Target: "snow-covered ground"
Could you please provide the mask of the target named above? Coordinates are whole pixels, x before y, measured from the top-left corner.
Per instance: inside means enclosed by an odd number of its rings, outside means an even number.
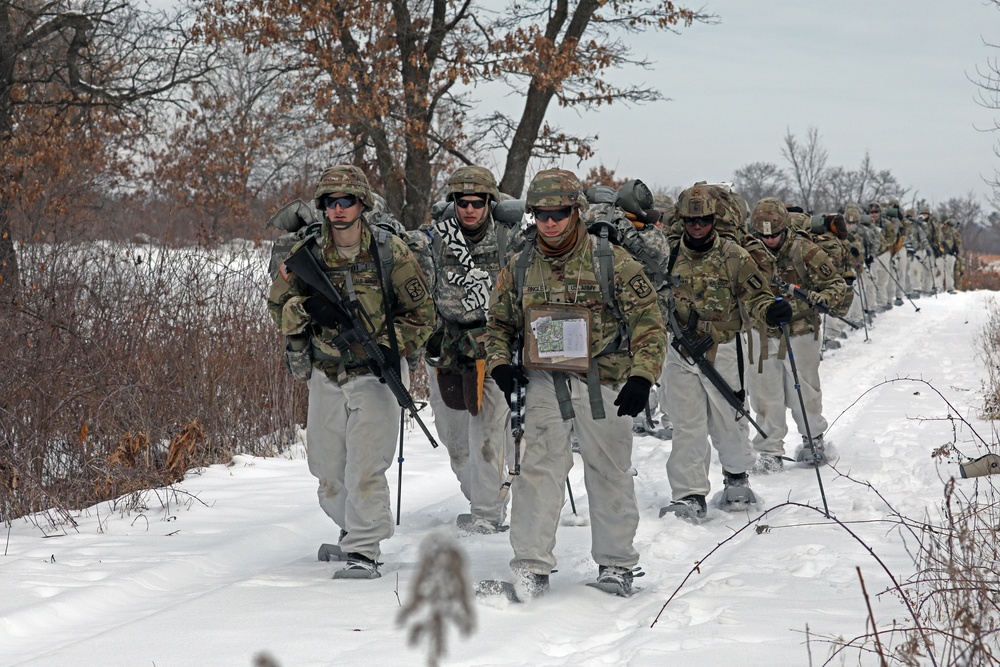
[[[893,511],[918,519],[937,516],[945,480],[958,474],[957,461],[932,459],[931,452],[954,438],[945,398],[985,436],[993,429],[978,418],[987,372],[977,344],[994,294],[979,292],[926,298],[879,316],[868,344],[860,331],[822,363],[826,414],[833,424],[826,435],[841,456],[835,466],[820,469],[829,508],[861,541],[814,509],[785,505],[747,527],[758,515],[730,515],[710,507],[708,523],[695,526],[657,513],[670,498],[664,467],[671,445],[647,436],[635,438],[636,489],[641,515],[637,543],[645,576],[635,581],[642,589],[630,599],[617,598],[583,585],[596,577],[587,525],[565,508],[556,551],[559,562],[549,595],[522,606],[495,600],[475,602],[476,629],[469,638],[450,634],[446,665],[822,665],[832,649],[823,637],[865,635],[868,616],[856,568],[860,568],[879,625],[907,619],[900,601],[884,592],[891,582],[866,545],[902,580],[915,569],[891,518]],[[465,553],[471,580],[507,576],[511,552],[507,535],[461,536],[454,525],[455,515],[468,511],[443,449],[432,450],[418,429],[412,429],[405,444],[401,527],[383,546],[383,578],[373,581],[331,580],[339,564],[316,561],[319,543],[336,540],[337,527],[321,513],[301,449],[277,459],[238,457],[231,463],[191,472],[176,488],[145,493],[139,510],[135,498],[95,506],[75,517],[77,525],[49,535],[25,519],[13,523],[0,554],[0,665],[248,665],[263,651],[281,665],[425,665],[425,647],[409,647],[396,619],[416,577],[421,539],[434,531],[452,536]],[[765,509],[790,501],[823,509],[815,471],[792,466],[783,473],[751,480]],[[985,453],[965,426],[958,422],[957,449],[970,458]],[[578,512],[586,517],[587,501],[579,465],[571,474]],[[876,656],[848,653],[847,664],[877,664]],[[965,491],[987,478],[958,480]],[[717,493],[722,474],[716,460],[712,473]],[[872,388],[886,380],[909,377],[930,382],[897,381]],[[396,464],[389,473],[395,500]],[[789,443],[799,440],[792,425]]]

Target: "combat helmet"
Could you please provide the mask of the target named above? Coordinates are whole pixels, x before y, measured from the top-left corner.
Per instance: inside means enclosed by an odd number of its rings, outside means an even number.
[[[751,215],[750,224],[751,231],[756,235],[776,235],[786,229],[789,223],[789,216],[786,206],[780,199],[773,197],[767,197],[758,201],[755,205]]]
[[[453,200],[462,195],[488,195],[495,202],[499,200],[500,195],[497,183],[493,174],[490,170],[480,166],[463,166],[456,170],[447,180],[445,196],[446,200]]]
[[[573,172],[562,169],[546,169],[536,173],[528,187],[525,204],[526,208],[541,207],[567,207],[586,208],[587,204],[581,183]]]
[[[854,202],[848,202],[844,208],[844,218],[847,223],[859,223],[861,220],[861,211],[859,205]]]
[[[314,195],[314,201],[317,211],[324,210],[323,199],[324,195],[341,192],[345,194],[354,195],[361,201],[366,208],[370,210],[375,207],[375,198],[370,188],[368,180],[363,171],[355,165],[338,165],[325,169],[322,173],[320,180]]]
[[[676,215],[681,218],[693,218],[722,215],[723,211],[718,194],[715,189],[702,182],[680,192],[676,206]]]

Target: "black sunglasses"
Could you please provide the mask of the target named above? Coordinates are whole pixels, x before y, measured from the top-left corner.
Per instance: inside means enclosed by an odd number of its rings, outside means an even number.
[[[697,228],[711,226],[714,221],[714,216],[704,216],[702,217],[687,217],[682,219],[684,225]]]
[[[554,210],[540,210],[534,209],[532,212],[536,220],[541,222],[550,221],[561,221],[569,217],[572,213],[572,207],[566,207]]]
[[[762,239],[773,239],[779,237],[783,232],[783,230],[776,233],[771,234],[767,234],[759,233],[757,236]]]
[[[455,201],[456,208],[464,208],[471,207],[476,210],[480,210],[486,206],[486,200],[480,199],[459,199]]]
[[[349,208],[357,204],[358,198],[354,195],[346,195],[338,198],[328,197],[324,199],[324,208],[333,210],[336,206],[340,206],[343,209]]]

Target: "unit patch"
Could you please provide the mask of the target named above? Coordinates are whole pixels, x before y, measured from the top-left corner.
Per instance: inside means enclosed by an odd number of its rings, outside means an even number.
[[[637,275],[629,280],[629,284],[632,289],[640,299],[644,298],[650,295],[653,291],[652,287],[643,275]]]
[[[425,288],[419,278],[413,277],[406,281],[404,288],[410,298],[414,303],[418,303],[424,300],[426,296]]]

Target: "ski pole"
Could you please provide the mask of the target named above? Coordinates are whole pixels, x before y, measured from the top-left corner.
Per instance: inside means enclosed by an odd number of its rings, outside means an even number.
[[[867,335],[868,331],[867,324],[873,324],[873,321],[869,321],[870,314],[869,313],[869,305],[865,288],[865,281],[863,277],[865,271],[867,271],[867,267],[858,273],[858,278],[860,286],[859,294],[860,292],[863,311],[863,320],[867,323],[865,327],[866,335],[866,342],[869,340]],[[872,277],[869,271],[869,279]]]
[[[400,525],[401,488],[402,479],[403,451],[404,429],[404,417],[405,413],[401,408],[400,413],[399,436],[398,458],[397,456],[398,465],[397,496],[396,525]]]
[[[903,292],[910,304],[914,307],[916,312],[919,312],[920,310],[905,291],[893,271],[886,267],[886,266],[877,255],[875,258],[892,279],[895,283],[898,288]]]
[[[858,272],[858,280],[855,284],[855,287],[859,296],[860,303],[862,304],[863,315],[862,320],[864,326],[865,338],[865,342],[869,342],[868,326],[867,319],[867,314],[865,311],[865,301],[863,293],[863,288],[862,273]]]
[[[570,482],[568,476],[566,479],[566,486],[571,507],[571,509],[574,515],[577,515],[577,512],[574,498]]]
[[[819,469],[820,465],[820,460],[814,445],[805,405],[802,393],[791,343],[787,323],[781,323],[781,327],[784,338],[795,387],[797,393],[805,427],[807,440],[809,448],[812,453],[815,470],[824,507],[825,517],[830,518],[824,487]]]

